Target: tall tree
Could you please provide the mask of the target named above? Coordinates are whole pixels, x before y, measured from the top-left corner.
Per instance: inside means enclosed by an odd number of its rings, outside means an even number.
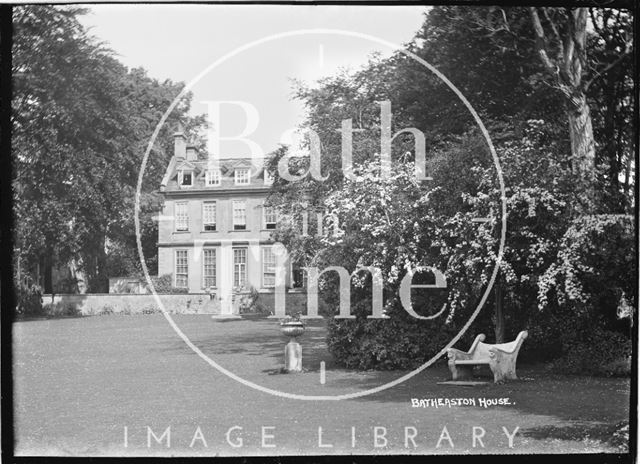
[[[412,60],[399,53],[385,60],[375,59],[357,73],[328,78],[315,87],[297,92],[308,108],[308,125],[321,137],[323,175],[331,175],[326,182],[305,181],[289,184],[276,181],[277,191],[271,199],[288,213],[299,214],[291,200],[306,195],[315,206],[332,210],[345,232],[329,238],[301,237],[294,219],[281,229],[281,240],[312,265],[341,265],[352,271],[357,264],[378,264],[386,274],[385,289],[390,296],[409,265],[441,265],[450,286],[447,321],[440,328],[443,334],[459,326],[476,306],[496,264],[500,222],[478,225],[473,219],[486,216],[498,219],[502,195],[486,144],[473,128],[474,122],[449,90]],[[577,203],[586,187],[600,194],[603,186],[595,181],[586,182],[573,153],[567,108],[559,103],[566,98],[538,57],[535,32],[529,8],[436,7],[429,11],[424,26],[407,48],[443,72],[473,104],[488,127],[502,166],[508,217],[507,241],[493,293],[473,330],[494,330],[498,341],[530,326],[548,354],[559,333],[554,317],[573,317],[586,327],[599,324],[595,316],[606,313],[612,305],[591,308],[588,315],[571,316],[572,303],[558,300],[549,306],[540,301],[540,286],[551,287],[548,281],[561,282],[562,274],[549,274],[548,269],[567,269],[556,262],[572,255],[562,250],[571,241],[566,232],[579,228],[572,220],[586,210]],[[359,317],[354,321],[333,320],[329,327],[329,347],[339,360],[353,367],[389,366],[404,367],[419,362],[442,347],[437,331],[406,316],[394,299],[388,300],[391,320],[380,323],[364,319],[369,303],[365,298],[352,309]],[[392,101],[394,131],[413,126],[426,133],[429,182],[418,186],[409,181],[413,156],[413,139],[401,136],[393,141],[394,178],[384,182],[376,178],[380,146],[380,99]],[[611,74],[595,61],[614,63],[615,47],[587,36],[588,78],[603,96]],[[340,121],[350,118],[358,132],[353,134],[353,160],[359,176],[353,182],[340,174]],[[622,116],[614,121],[618,158],[630,142]],[[595,111],[591,137],[602,146],[605,131],[601,111]],[[630,96],[619,91],[608,102],[628,117]],[[630,60],[619,61],[623,77],[631,71]],[[626,281],[617,294],[633,299]],[[327,277],[326,290],[336,292],[336,282]],[[607,251],[596,258],[608,270]],[[608,76],[605,80],[595,75],[593,68],[597,66]],[[423,315],[434,309],[423,301]],[[403,340],[420,340],[411,349]],[[629,254],[627,234],[620,240]],[[595,177],[595,165],[590,168],[589,176]],[[590,93],[584,102],[593,105]]]
[[[77,272],[85,276],[85,290],[106,291],[108,284],[107,248],[129,243],[122,238],[127,223],[132,228],[132,206],[138,170],[145,143],[162,114],[183,87],[180,83],[151,79],[140,69],[129,70],[114,58],[111,51],[88,35],[76,17],[86,11],[76,7],[27,5],[14,8],[14,38],[13,61],[14,90],[12,106],[15,210],[16,216],[16,245],[26,271],[39,265],[45,276],[45,291],[52,291],[51,271],[54,266],[71,264]],[[191,120],[187,116],[190,98],[186,98],[176,109],[161,134],[143,188],[143,196],[151,195],[168,160],[171,126],[179,119]],[[150,233],[146,241],[155,242],[152,228],[146,228]],[[134,246],[129,248],[129,255],[136,256]]]
[[[597,143],[596,164],[601,167],[599,173],[602,177],[604,211],[616,213],[630,213],[634,207],[633,177],[635,157],[633,140],[634,94],[634,66],[632,54],[628,53],[629,40],[633,35],[633,19],[629,11],[608,9],[592,8],[589,11],[593,32],[589,38],[589,67],[597,72],[593,77],[592,83],[588,88],[588,94],[592,103],[592,110],[594,133]]]
[[[531,7],[530,12],[536,38],[536,51],[554,85],[563,95],[567,113],[574,169],[581,178],[590,185],[593,193],[593,183],[596,178],[596,146],[591,111],[587,99],[587,92],[593,81],[618,65],[631,52],[631,36],[624,39],[618,54],[611,61],[596,69],[588,69],[588,34],[587,27],[589,15],[589,9],[585,7],[560,9],[561,8]]]

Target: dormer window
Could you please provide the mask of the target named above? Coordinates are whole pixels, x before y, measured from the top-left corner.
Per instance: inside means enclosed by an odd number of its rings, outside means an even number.
[[[180,170],[178,173],[178,182],[181,187],[191,187],[193,184],[193,172],[188,170]]]
[[[250,170],[246,168],[239,168],[234,171],[234,175],[235,185],[249,185],[250,183]]]
[[[219,169],[210,169],[205,172],[205,180],[206,186],[219,186],[221,182],[221,174]]]

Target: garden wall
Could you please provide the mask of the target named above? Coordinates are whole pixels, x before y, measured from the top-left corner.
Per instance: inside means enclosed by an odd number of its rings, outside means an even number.
[[[50,315],[85,315],[126,314],[149,314],[161,312],[153,294],[145,294],[109,293],[107,294],[57,294],[52,298],[51,294],[43,295],[42,301],[46,313]],[[200,293],[188,294],[163,294],[159,296],[166,310],[172,314],[220,314],[220,303],[217,298],[211,299],[208,294]],[[252,308],[238,308],[238,301],[234,302],[234,313],[275,313],[275,294],[267,292],[259,294]],[[285,295],[286,314],[292,315],[298,312],[306,313],[307,296],[305,292],[290,292]],[[320,297],[319,306],[321,314],[325,306]]]
[[[149,314],[161,312],[153,295],[149,294],[57,294],[53,297],[49,294],[42,295],[46,313],[89,316],[93,315],[116,314]],[[220,314],[220,301],[210,299],[208,294],[168,294],[159,296],[166,310],[172,314]],[[52,306],[47,308],[47,304]]]

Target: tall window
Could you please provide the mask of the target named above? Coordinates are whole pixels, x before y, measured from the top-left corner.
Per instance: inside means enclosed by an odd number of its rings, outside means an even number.
[[[267,247],[262,247],[262,272],[263,270],[262,286],[266,288],[275,286],[276,266],[276,257],[273,251],[271,246]]]
[[[188,187],[193,185],[193,175],[192,171],[186,170],[180,170],[178,173],[178,181],[180,186],[183,186]]]
[[[203,287],[206,288],[212,287],[216,287],[216,249],[203,249]]]
[[[233,226],[234,230],[246,230],[246,204],[244,200],[233,200]]]
[[[235,179],[235,185],[248,185],[250,182],[250,170],[246,168],[238,168],[240,169],[235,169],[234,173]]]
[[[246,285],[247,277],[247,248],[233,248],[233,258],[234,268],[233,283],[234,287],[243,287]]]
[[[275,208],[266,206],[263,209],[263,217],[264,225],[265,229],[276,229],[277,217],[277,213]]]
[[[188,206],[188,202],[175,202],[175,210],[174,214],[175,226],[176,231],[186,231],[189,229]]]
[[[203,208],[202,212],[203,222],[203,231],[216,231],[216,202],[212,201],[207,202],[203,202]]]
[[[181,288],[188,288],[188,250],[176,250],[175,255],[175,286]]]
[[[221,182],[221,174],[219,169],[210,169],[205,172],[205,180],[206,186],[219,186]]]

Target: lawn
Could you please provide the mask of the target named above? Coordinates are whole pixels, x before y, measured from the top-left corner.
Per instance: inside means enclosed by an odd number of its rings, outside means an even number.
[[[306,401],[289,399],[254,390],[220,373],[195,354],[176,334],[162,315],[108,316],[18,322],[13,325],[15,434],[17,455],[199,455],[380,454],[622,452],[624,443],[614,433],[629,416],[630,380],[551,375],[538,366],[519,366],[519,381],[470,387],[437,384],[450,378],[445,364],[437,364],[396,387],[363,397],[336,401]],[[216,320],[204,315],[173,316],[177,325],[203,353],[238,376],[265,387],[287,393],[310,395],[341,395],[379,386],[401,376],[404,372],[356,372],[337,368],[324,347],[324,321],[315,321],[301,338],[305,371],[299,374],[281,374],[285,341],[275,321],[262,319]],[[412,399],[439,399],[464,398],[476,405],[412,407]],[[507,399],[508,404],[484,407],[481,400]],[[326,382],[320,383],[320,362],[325,362]]]

